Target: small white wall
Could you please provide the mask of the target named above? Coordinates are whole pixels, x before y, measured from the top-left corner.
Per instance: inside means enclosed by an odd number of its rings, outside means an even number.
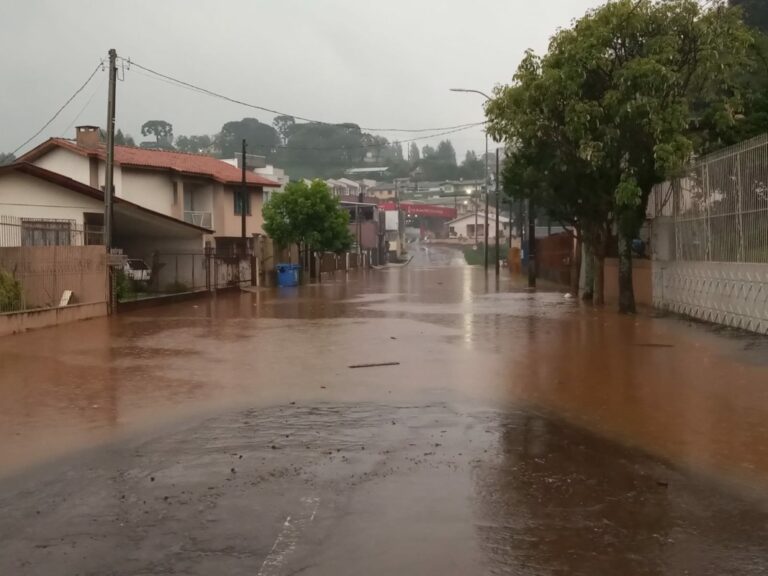
[[[83,227],[83,212],[103,212],[103,205],[101,201],[91,198],[46,181],[22,173],[10,173],[0,177],[0,214],[24,218],[59,219],[73,220],[79,228]]]
[[[90,186],[90,162],[88,158],[72,151],[62,148],[55,148],[33,162],[37,166],[68,177]]]
[[[173,212],[173,179],[167,174],[151,171],[133,170],[126,170],[122,175],[122,192],[120,196],[126,200],[163,214],[171,216],[175,216]]]

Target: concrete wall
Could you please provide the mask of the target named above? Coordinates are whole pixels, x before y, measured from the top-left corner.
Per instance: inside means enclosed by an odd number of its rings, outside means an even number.
[[[653,267],[653,302],[656,307],[708,321],[768,335],[768,264],[727,263],[723,262],[673,262],[655,261]]]
[[[22,285],[25,309],[57,306],[65,289],[72,291],[72,303],[94,303],[107,301],[106,256],[103,246],[38,246],[33,247],[20,247],[0,248],[0,268],[10,272]]]
[[[633,259],[633,284],[635,301],[638,306],[650,307],[653,306],[653,266],[651,260],[643,260]],[[604,268],[604,296],[607,304],[617,304],[619,300],[619,291],[618,278],[619,260],[615,258],[606,258]]]
[[[107,305],[105,301],[100,303],[81,304],[58,308],[34,310],[23,312],[4,314],[0,314],[0,337],[33,329],[48,327],[75,321],[88,319],[107,315]]]

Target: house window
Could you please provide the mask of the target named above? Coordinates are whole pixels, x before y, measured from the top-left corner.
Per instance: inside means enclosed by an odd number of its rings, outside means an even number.
[[[85,245],[104,245],[104,213],[84,213],[84,235]]]
[[[22,246],[65,246],[73,244],[73,220],[27,219],[22,219]]]
[[[242,191],[238,189],[233,191],[234,201],[234,215],[242,215]],[[246,213],[249,217],[251,214],[251,191],[247,189],[245,196]]]

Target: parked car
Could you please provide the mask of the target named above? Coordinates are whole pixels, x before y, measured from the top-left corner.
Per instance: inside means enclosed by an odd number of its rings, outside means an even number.
[[[123,272],[127,278],[137,282],[149,283],[151,277],[151,269],[142,259],[128,259],[123,266]]]

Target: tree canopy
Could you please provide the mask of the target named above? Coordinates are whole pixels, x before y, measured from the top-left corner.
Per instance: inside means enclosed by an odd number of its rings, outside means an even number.
[[[16,158],[14,154],[10,153],[0,153],[0,166],[2,166],[14,162]]]
[[[184,152],[202,154],[207,153],[212,151],[214,141],[209,135],[195,135],[187,136],[181,135],[176,138],[175,146],[177,150]]]
[[[232,158],[241,152],[242,140],[246,140],[249,154],[265,156],[268,161],[273,161],[280,145],[280,136],[275,128],[254,118],[244,118],[239,121],[232,121],[225,123],[217,137],[217,147],[221,156],[225,158]]]
[[[490,134],[508,142],[509,167],[505,173],[508,187],[518,186],[553,212],[566,212],[582,224],[604,229],[611,218],[618,226],[620,241],[620,306],[623,311],[634,311],[631,277],[631,240],[637,235],[652,187],[680,169],[694,150],[719,137],[720,132],[737,124],[743,107],[738,85],[753,37],[731,11],[703,8],[694,0],[615,0],[588,13],[570,28],[556,33],[544,57],[528,54],[518,69],[513,84],[498,88],[487,108]]]
[[[150,143],[142,142],[142,146],[163,149],[173,149],[173,127],[171,123],[163,120],[149,120],[142,125],[141,130],[141,134],[146,137],[151,135],[155,137],[155,143]]]
[[[274,194],[269,202],[263,207],[264,230],[279,245],[284,247],[294,244],[304,245],[315,251],[342,252],[349,249],[352,244],[352,237],[348,227],[349,221],[349,214],[340,207],[338,199],[333,196],[325,182],[315,179],[311,184],[301,181],[290,182],[281,193]]]

